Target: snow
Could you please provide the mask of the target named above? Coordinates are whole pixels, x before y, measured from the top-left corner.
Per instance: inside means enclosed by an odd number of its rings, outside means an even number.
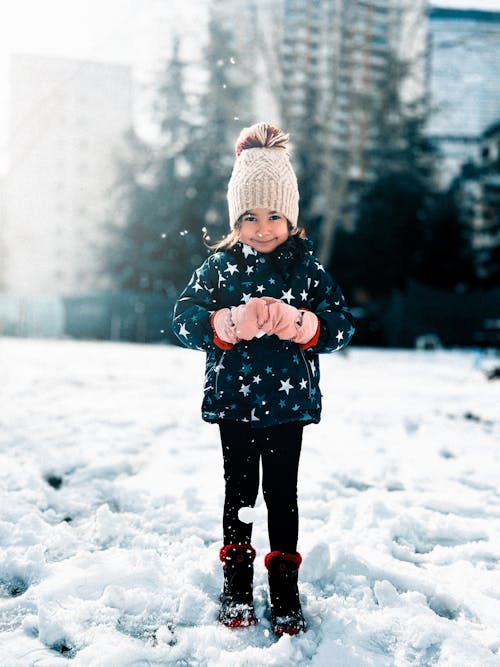
[[[261,622],[255,628],[230,630],[216,624],[217,596],[221,585],[220,548],[223,481],[217,427],[202,423],[199,414],[203,369],[203,354],[173,347],[3,338],[0,342],[0,545],[0,664],[4,667],[54,667],[67,664],[88,667],[311,665],[318,667],[376,667],[397,666],[488,667],[500,664],[500,446],[498,381],[487,381],[473,352],[376,351],[352,348],[345,354],[322,356],[323,422],[305,429],[299,485],[301,520],[300,550],[304,559],[300,574],[300,588],[309,629],[304,635],[275,639],[270,632],[263,558],[268,549],[265,515],[261,497],[255,509],[242,511],[247,520],[254,519],[254,545],[256,549],[256,609]]]

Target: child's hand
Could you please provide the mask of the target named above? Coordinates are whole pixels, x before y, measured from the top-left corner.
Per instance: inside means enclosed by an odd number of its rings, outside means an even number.
[[[298,309],[281,301],[276,301],[269,304],[269,320],[264,324],[263,329],[270,335],[274,334],[283,340],[292,340],[300,345],[309,342],[316,333],[318,325],[318,317],[312,312]]]
[[[277,335],[280,339],[287,340],[294,338],[297,333],[298,325],[301,319],[301,314],[298,309],[281,301],[278,300],[268,304],[269,318],[263,327],[264,331],[270,335]]]
[[[316,334],[319,324],[319,319],[313,312],[306,310],[301,310],[302,318],[301,322],[299,325],[297,333],[294,339],[294,342],[301,345],[308,343]]]
[[[212,321],[212,325],[217,336],[221,340],[234,345],[239,341],[238,337],[236,333],[236,328],[233,323],[231,317],[231,312],[229,308],[222,308],[215,312]]]
[[[263,327],[264,323],[268,320],[269,315],[268,310],[268,306],[265,300],[261,298],[252,298],[245,304],[231,308],[231,316],[238,339],[249,340],[253,339]]]

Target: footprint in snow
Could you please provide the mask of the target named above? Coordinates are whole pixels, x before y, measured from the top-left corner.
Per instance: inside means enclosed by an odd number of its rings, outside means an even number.
[[[50,486],[56,490],[60,489],[63,483],[63,479],[61,476],[54,474],[50,474],[46,476],[45,475],[45,480]]]
[[[441,537],[427,538],[423,535],[416,539],[410,539],[402,535],[394,535],[393,542],[398,546],[403,547],[418,555],[424,555],[429,554],[438,547],[451,548],[458,547],[466,544],[489,541],[486,536],[478,536],[471,539],[461,538],[454,538],[443,536]]]
[[[5,579],[0,579],[0,597],[7,597],[11,598],[20,596],[26,592],[29,587],[29,583],[20,577],[15,576]]]
[[[77,650],[74,646],[73,648],[68,641],[64,639],[62,639],[48,646],[49,649],[60,654],[66,658],[73,659],[77,654]]]

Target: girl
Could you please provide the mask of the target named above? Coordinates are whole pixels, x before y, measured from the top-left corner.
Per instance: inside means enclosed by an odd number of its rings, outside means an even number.
[[[267,509],[270,551],[264,559],[269,578],[272,627],[276,635],[297,633],[306,629],[296,583],[302,558],[296,549],[298,536],[297,477],[303,426],[320,421],[321,405],[318,353],[340,350],[347,345],[354,332],[353,321],[340,290],[309,249],[302,230],[297,228],[299,193],[287,149],[288,135],[264,122],[243,130],[236,143],[236,159],[227,192],[231,233],[195,273],[176,304],[173,327],[183,345],[207,352],[202,419],[219,425],[223,455],[225,486],[223,525],[224,544],[219,553],[224,572],[224,586],[220,598],[219,621],[230,628],[256,624],[252,592],[254,549],[251,545],[252,525],[239,520],[239,509],[254,506],[259,489],[259,465],[262,460],[262,488]]]

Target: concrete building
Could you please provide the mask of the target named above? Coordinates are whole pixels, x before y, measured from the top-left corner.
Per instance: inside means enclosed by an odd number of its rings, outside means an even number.
[[[498,69],[500,60],[500,12],[456,9],[434,8],[429,11],[428,22],[428,46],[429,54],[428,77],[429,105],[431,114],[427,132],[442,153],[443,163],[440,186],[446,188],[465,162],[479,160],[480,156],[482,136],[486,129],[500,119],[500,78]]]
[[[425,76],[425,2],[404,0],[283,0],[282,69],[285,83],[287,127],[300,132],[303,126],[316,120],[322,134],[318,142],[318,150],[321,154],[324,201],[319,202],[318,210],[324,209],[320,252],[324,261],[328,260],[336,225],[352,227],[360,188],[377,175],[377,165],[373,159],[379,139],[380,123],[375,114],[389,116],[390,110],[380,109],[387,86],[388,67],[400,58],[409,64],[402,96],[407,100],[418,98],[424,92]],[[308,109],[306,98],[309,82],[315,89],[315,99]]]
[[[380,98],[380,87],[383,82],[388,61],[397,56],[411,63],[409,80],[406,87],[407,98],[423,93],[424,62],[422,58],[424,45],[423,14],[424,3],[386,0],[314,0],[284,0],[283,37],[282,55],[284,76],[290,103],[289,113],[293,121],[294,115],[299,117],[304,104],[305,84],[310,78],[319,83],[320,95],[317,101],[322,114],[330,114],[328,133],[332,146],[348,153],[348,169],[353,179],[370,177],[370,168],[366,161],[366,147],[370,142],[371,118],[369,101]]]
[[[17,293],[76,293],[96,286],[96,276],[93,246],[101,238],[106,194],[116,178],[115,159],[124,135],[132,126],[132,87],[130,70],[127,66],[29,55],[15,55],[11,63],[10,165],[5,184],[4,223],[3,238],[5,251],[3,271],[4,289]]]

